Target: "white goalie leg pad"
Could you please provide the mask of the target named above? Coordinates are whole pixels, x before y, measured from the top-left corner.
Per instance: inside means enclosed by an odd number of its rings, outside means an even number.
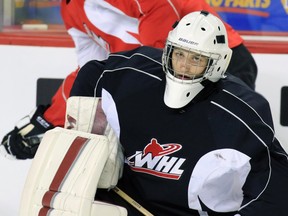
[[[107,122],[106,117],[102,109],[101,104],[101,99],[93,97],[78,97],[78,96],[68,98],[67,103],[66,113],[65,128],[96,134],[103,135],[107,137],[109,141],[109,155],[105,165],[98,184],[98,188],[109,188],[113,187],[117,184],[118,180],[121,176],[124,162],[124,158],[121,144],[119,143],[118,138],[115,133],[111,127]]]
[[[106,136],[98,135],[60,128],[55,128],[46,132],[33,160],[23,189],[20,206],[20,216],[51,216],[98,216],[102,215],[113,216],[126,216],[127,212],[125,208],[118,206],[100,202],[95,202],[94,197],[101,174],[109,154],[108,140]]]
[[[72,96],[74,97],[69,97],[66,104],[66,110],[65,123],[64,127],[68,129],[71,129],[84,132],[91,133],[93,128],[94,121],[96,113],[97,106],[99,101],[99,98],[88,97],[84,97]]]

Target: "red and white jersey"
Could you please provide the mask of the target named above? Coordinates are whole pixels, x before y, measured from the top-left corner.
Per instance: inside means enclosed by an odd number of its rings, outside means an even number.
[[[202,10],[206,10],[216,15],[216,12],[203,0],[159,0],[155,1],[147,0],[120,0],[70,0],[70,2],[63,0],[61,10],[64,23],[75,44],[78,59],[78,63],[80,67],[90,60],[102,60],[107,58],[109,53],[132,49],[144,45],[163,48],[168,34],[176,20],[180,20],[185,15],[193,11]],[[226,23],[230,47],[234,47],[242,43],[242,38]]]
[[[111,52],[116,52],[128,50],[144,45],[159,48],[163,48],[169,31],[171,30],[174,23],[185,15],[194,11],[205,10],[215,14],[217,13],[207,4],[205,0],[62,0],[61,7],[62,17],[68,32],[71,36],[75,44],[79,67],[81,67],[90,60],[105,60]],[[78,70],[67,76],[64,83],[54,96],[51,105],[44,114],[44,117],[55,126],[63,126],[65,118],[66,100],[69,96],[70,90],[77,74]],[[232,48],[240,45],[243,41],[239,34],[235,31],[227,24],[225,24],[227,29],[229,46]]]

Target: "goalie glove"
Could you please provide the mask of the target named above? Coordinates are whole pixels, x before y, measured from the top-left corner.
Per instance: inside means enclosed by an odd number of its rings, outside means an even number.
[[[0,150],[1,154],[8,158],[13,159],[28,159],[33,158],[36,152],[44,134],[47,131],[55,127],[50,123],[44,119],[43,115],[45,111],[48,107],[46,106],[40,105],[32,115],[33,117],[27,116],[20,120],[12,131],[5,135],[2,141],[0,146]]]

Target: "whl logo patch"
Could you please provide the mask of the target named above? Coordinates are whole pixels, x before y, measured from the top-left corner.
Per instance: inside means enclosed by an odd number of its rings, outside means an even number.
[[[156,176],[163,178],[176,180],[180,179],[183,172],[181,168],[182,164],[184,163],[186,159],[170,156],[172,154],[182,149],[182,145],[174,143],[164,144],[160,145],[157,140],[158,139],[153,138],[149,144],[147,144],[143,151],[138,151],[133,155],[127,158],[128,165],[130,165],[131,169],[136,172],[140,172]]]

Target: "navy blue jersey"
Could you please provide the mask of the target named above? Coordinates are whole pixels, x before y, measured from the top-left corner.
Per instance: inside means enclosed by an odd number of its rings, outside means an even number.
[[[131,51],[113,54],[104,62],[92,61],[86,64],[80,71],[73,87],[71,95],[102,97],[102,107],[110,124],[117,134],[124,148],[125,160],[123,177],[119,182],[119,187],[155,215],[176,215],[183,216],[187,215],[232,216],[239,214],[239,216],[286,216],[288,211],[288,167],[287,156],[274,135],[273,123],[268,102],[262,96],[246,87],[241,81],[230,75],[216,83],[207,81],[202,84],[206,86],[188,105],[180,109],[171,109],[166,106],[163,99],[166,79],[161,65],[162,50],[148,47],[141,47]],[[99,190],[97,198],[123,205],[128,209],[130,215],[142,215],[127,205],[123,203],[110,192]]]

